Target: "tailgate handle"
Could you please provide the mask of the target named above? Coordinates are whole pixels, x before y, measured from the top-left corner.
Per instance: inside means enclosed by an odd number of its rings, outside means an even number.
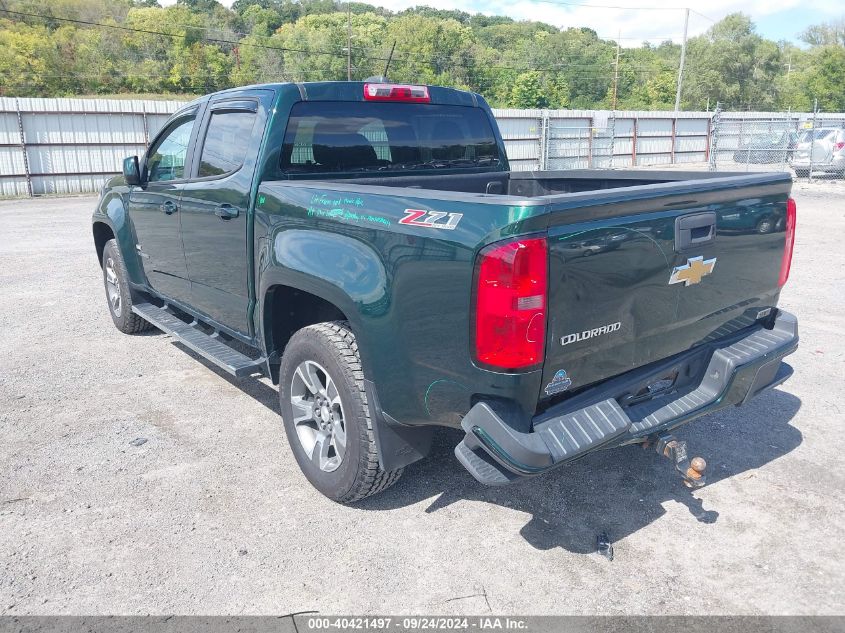
[[[692,247],[697,247],[708,244],[714,241],[716,236],[716,212],[704,212],[678,217],[675,223],[675,250],[679,252]]]

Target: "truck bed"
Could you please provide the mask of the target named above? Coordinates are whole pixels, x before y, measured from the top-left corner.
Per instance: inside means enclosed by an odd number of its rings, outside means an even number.
[[[333,182],[370,186],[379,186],[474,194],[505,195],[525,197],[536,197],[552,195],[685,182],[694,183],[721,181],[731,179],[735,184],[761,181],[760,177],[773,174],[734,172],[683,171],[671,170],[657,171],[629,170],[586,170],[547,171],[514,171],[440,175],[385,175],[333,180]]]

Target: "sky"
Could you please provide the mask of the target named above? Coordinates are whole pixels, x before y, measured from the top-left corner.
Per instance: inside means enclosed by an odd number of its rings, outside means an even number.
[[[479,12],[494,15],[503,15],[519,20],[538,20],[560,27],[590,27],[606,40],[619,38],[623,46],[637,46],[644,40],[655,42],[671,39],[678,42],[682,39],[684,20],[684,8],[691,5],[689,36],[701,34],[712,24],[730,13],[741,11],[751,16],[762,36],[775,40],[786,40],[798,43],[797,35],[808,26],[845,16],[845,3],[841,0],[710,0],[705,3],[688,0],[542,0],[362,0],[371,4],[394,10],[399,10],[418,5],[426,5],[444,9],[457,9],[472,13]],[[233,0],[221,0],[224,5],[231,6]],[[172,4],[176,0],[163,0],[161,4]]]

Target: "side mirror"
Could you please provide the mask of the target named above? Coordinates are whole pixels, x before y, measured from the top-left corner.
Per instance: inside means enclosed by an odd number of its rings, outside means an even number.
[[[139,161],[137,156],[132,156],[124,159],[123,164],[122,171],[127,185],[141,185],[141,178],[140,174]]]

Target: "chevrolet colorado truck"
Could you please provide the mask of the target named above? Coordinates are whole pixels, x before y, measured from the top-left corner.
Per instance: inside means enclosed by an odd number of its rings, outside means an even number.
[[[279,386],[281,415],[291,450],[306,478],[330,499],[349,503],[385,489],[398,479],[404,467],[427,455],[435,426],[462,428],[466,433],[455,449],[456,458],[480,482],[495,486],[538,475],[596,450],[632,443],[654,443],[690,485],[700,484],[705,465],[668,432],[701,415],[744,402],[788,379],[793,370],[781,360],[797,348],[797,319],[776,307],[790,270],[796,218],[789,174],[582,170],[559,172],[512,172],[492,112],[481,95],[451,88],[371,82],[284,83],[231,89],[197,99],[175,112],[142,156],[125,158],[122,174],[106,183],[93,216],[93,234],[112,321],[128,335],[154,326],[235,377],[266,376]],[[738,215],[770,218],[766,231],[730,220]]]

